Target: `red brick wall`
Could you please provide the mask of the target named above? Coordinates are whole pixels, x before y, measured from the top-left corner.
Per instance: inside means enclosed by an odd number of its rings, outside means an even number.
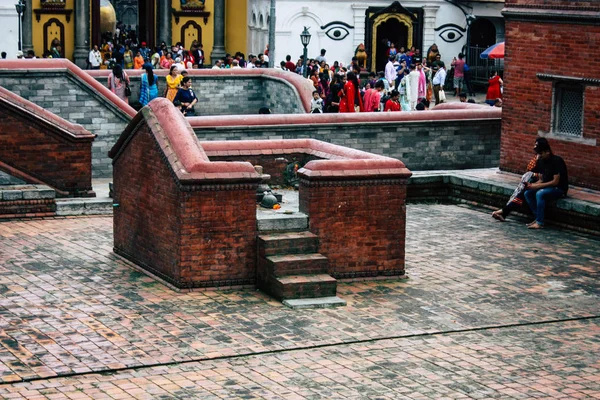
[[[306,154],[295,153],[293,154],[277,154],[264,155],[252,155],[230,156],[209,156],[211,161],[229,161],[248,162],[254,165],[260,165],[264,168],[262,173],[272,175],[269,181],[269,185],[284,185],[285,182],[284,173],[286,166],[295,161],[299,161],[301,166],[314,159],[316,159],[316,157]]]
[[[220,185],[209,190],[198,190],[191,192],[181,192],[181,242],[180,267],[181,281],[187,285],[198,287],[249,285],[255,285],[256,257],[256,185]]]
[[[391,181],[316,182],[302,179],[300,186],[300,210],[309,215],[309,230],[319,236],[320,252],[329,258],[330,266],[330,273],[337,278],[370,277],[381,275],[404,275],[405,265],[405,211],[406,183],[399,180]]]
[[[218,286],[251,285],[255,284],[256,242],[256,185],[239,184],[225,185],[182,187],[190,191],[184,191],[177,185],[168,164],[147,125],[143,125],[116,160],[114,167],[115,203],[120,204],[114,211],[114,245],[117,252],[178,287],[211,287]]]
[[[505,170],[520,172],[524,171],[528,161],[533,155],[532,148],[538,131],[549,132],[552,106],[552,83],[538,80],[536,73],[600,79],[600,70],[591,66],[597,64],[600,59],[594,50],[600,48],[600,25],[579,25],[575,24],[510,20],[506,20],[506,53],[504,79],[505,83],[503,112],[500,167]],[[565,159],[569,172],[571,183],[600,189],[600,87],[588,85],[585,91],[584,112],[584,127],[583,138],[597,140],[596,146],[558,140],[549,140],[554,152]],[[541,1],[535,2],[544,6],[554,6],[565,4],[572,6],[598,6],[597,2]],[[506,5],[523,4],[530,4],[532,1],[518,0],[507,0]]]
[[[91,180],[91,154],[92,138],[71,141],[53,132],[54,126],[44,124],[35,119],[16,112],[11,108],[4,107],[0,101],[0,161],[52,187],[64,192],[68,192],[68,196],[87,196],[92,189]]]
[[[597,0],[591,1],[565,0],[505,0],[505,6],[509,7],[512,6],[525,6],[535,8],[535,7],[539,8],[562,7],[562,8],[587,7],[598,8],[599,6]]]
[[[143,125],[128,145],[124,147],[122,155],[114,162],[114,202],[120,205],[114,209],[114,245],[116,252],[127,257],[154,273],[178,285],[181,279],[178,264],[180,252],[179,241],[180,225],[179,192],[167,163],[161,159],[162,154],[147,125]]]

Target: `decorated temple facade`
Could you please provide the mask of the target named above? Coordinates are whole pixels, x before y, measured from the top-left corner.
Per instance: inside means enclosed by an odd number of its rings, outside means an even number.
[[[443,60],[447,63],[469,44],[478,47],[487,47],[504,39],[504,24],[501,12],[504,5],[504,0],[467,1],[461,0],[403,0],[399,2],[373,1],[356,2],[351,0],[329,1],[308,1],[278,0],[276,14],[276,51],[278,60],[290,54],[295,61],[301,53],[302,47],[299,36],[305,27],[309,27],[311,39],[308,49],[309,58],[318,56],[321,49],[327,49],[326,58],[330,63],[336,60],[345,64],[349,63],[361,44],[367,53],[367,69],[376,71],[383,70],[390,43],[394,43],[396,48],[413,46],[424,52],[434,43],[438,45]],[[269,5],[269,0],[249,0],[249,51],[256,52],[262,50],[263,46],[261,33],[263,16]]]
[[[312,36],[308,49],[309,58],[318,56],[321,48],[327,50],[326,59],[331,62],[336,61],[348,64],[359,48],[364,48],[367,57],[366,68],[370,70],[382,70],[391,42],[396,48],[413,46],[425,53],[433,43],[438,45],[443,60],[448,63],[461,51],[467,52],[469,47],[485,48],[504,39],[504,22],[501,12],[505,0],[444,0],[368,1],[357,3],[350,0],[322,1],[310,1],[276,0],[275,58],[278,63],[289,53],[295,62],[303,50],[299,35],[307,26]],[[168,45],[181,42],[188,48],[194,39],[202,43],[207,57],[211,59],[239,51],[255,55],[263,52],[268,44],[270,13],[270,0],[36,0],[25,0],[26,5],[23,17],[23,50],[33,49],[38,57],[50,51],[56,43],[61,42],[60,54],[82,66],[92,45],[101,43],[103,33],[117,29],[117,20],[137,32],[139,42],[144,41],[151,47],[164,41]]]

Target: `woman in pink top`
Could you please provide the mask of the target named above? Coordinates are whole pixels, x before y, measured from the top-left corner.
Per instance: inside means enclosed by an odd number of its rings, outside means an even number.
[[[363,103],[365,112],[373,112],[380,111],[381,105],[381,94],[383,91],[385,86],[383,80],[378,80],[375,85],[375,88],[367,90],[365,94]]]

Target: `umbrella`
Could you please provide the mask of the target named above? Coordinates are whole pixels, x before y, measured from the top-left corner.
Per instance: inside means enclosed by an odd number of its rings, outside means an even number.
[[[505,48],[505,42],[500,42],[495,44],[488,48],[480,54],[480,58],[483,59],[499,59],[504,58]]]

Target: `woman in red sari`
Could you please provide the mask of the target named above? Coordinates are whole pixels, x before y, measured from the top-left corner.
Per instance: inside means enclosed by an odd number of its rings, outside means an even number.
[[[347,80],[344,85],[343,91],[342,91],[339,109],[339,113],[352,113],[360,111],[364,111],[362,100],[359,91],[359,83],[357,78],[354,72],[347,72]]]
[[[501,87],[503,83],[502,79],[498,76],[498,72],[494,70],[494,74],[488,81],[489,85],[486,96],[486,103],[492,106],[495,104],[496,99],[502,99]]]

